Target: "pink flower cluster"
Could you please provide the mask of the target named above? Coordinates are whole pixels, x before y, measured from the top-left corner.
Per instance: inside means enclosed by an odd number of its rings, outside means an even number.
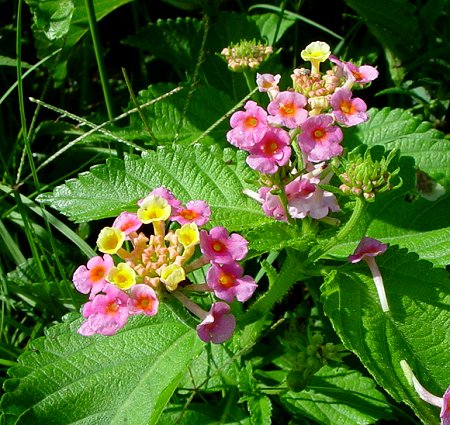
[[[338,211],[339,207],[333,194],[320,188],[319,184],[328,183],[332,176],[326,162],[342,154],[343,127],[355,126],[368,120],[365,101],[352,95],[352,87],[361,87],[378,77],[378,71],[373,67],[366,65],[361,66],[341,61],[329,53],[329,46],[322,42],[310,43],[301,55],[311,61],[312,66],[311,70],[303,68],[293,70],[292,77],[292,89],[282,91],[279,87],[280,75],[258,74],[256,81],[260,92],[266,92],[270,98],[266,110],[251,99],[244,106],[244,110],[235,112],[230,119],[231,130],[226,134],[229,143],[248,153],[246,161],[249,166],[263,175],[261,180],[263,185],[258,194],[251,195],[260,202],[266,214],[280,220],[289,220],[288,214],[293,218],[303,218],[307,216],[317,219],[325,218],[331,211]],[[319,65],[328,59],[332,67],[323,74],[320,74]],[[280,191],[285,193],[280,199]]]
[[[112,226],[101,229],[97,242],[98,250],[104,254],[96,256],[75,270],[73,277],[74,286],[79,292],[89,295],[89,300],[82,308],[82,314],[85,319],[78,331],[81,335],[88,336],[95,334],[113,335],[126,324],[130,316],[140,314],[151,316],[157,315],[161,294],[171,294],[202,321],[197,327],[198,336],[205,342],[222,343],[231,337],[237,324],[228,303],[235,301],[245,302],[252,296],[257,286],[253,278],[244,274],[243,268],[239,262],[244,259],[248,252],[247,241],[241,236],[235,233],[230,234],[224,227],[214,227],[208,231],[198,228],[209,221],[211,211],[206,202],[200,200],[188,202],[185,206],[167,188],[159,187],[137,202],[137,212],[122,212],[114,221]],[[205,291],[212,293],[221,301],[213,302],[208,313],[186,295]],[[189,284],[187,275],[191,272],[210,263],[204,284]],[[140,230],[143,224],[150,224],[154,225],[152,234],[147,234]]]

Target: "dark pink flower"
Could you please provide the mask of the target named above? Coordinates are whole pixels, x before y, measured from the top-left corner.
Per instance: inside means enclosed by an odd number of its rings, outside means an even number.
[[[202,200],[197,200],[195,201],[191,201],[186,204],[186,208],[181,207],[172,215],[171,220],[175,221],[182,225],[193,222],[200,226],[206,224],[209,220],[211,214],[211,210],[206,202]]]
[[[243,269],[238,263],[232,263],[223,265],[213,264],[208,271],[206,279],[208,287],[214,290],[215,295],[219,298],[229,302],[236,300],[240,302],[245,302],[252,296],[257,286],[253,278],[247,275],[243,276]]]
[[[210,310],[206,317],[197,327],[197,334],[203,342],[222,343],[232,337],[236,324],[235,317],[230,312],[230,306],[223,302],[217,302],[212,305]]]
[[[352,99],[352,92],[346,88],[342,88],[333,94],[330,100],[330,104],[333,109],[332,113],[337,121],[347,126],[353,126],[359,124],[368,120],[368,117],[366,113],[367,106],[363,100],[359,98]]]
[[[259,139],[260,135],[266,131],[268,125],[267,122],[267,112],[253,101],[248,101],[245,105],[245,111],[237,111],[231,116],[230,123],[232,129],[227,134],[227,140],[233,145],[244,150],[248,150]]]
[[[440,414],[441,421],[441,425],[450,425],[450,407],[449,403],[450,397],[450,386],[449,386],[443,395],[442,406]]]
[[[127,294],[113,285],[109,284],[103,288],[104,294],[97,294],[92,301],[87,302],[83,307],[82,314],[87,319],[78,330],[78,333],[85,336],[89,336],[95,334],[110,335],[114,335],[118,330],[124,326],[128,319],[129,314],[127,304],[129,298]]]
[[[202,252],[207,259],[216,263],[227,264],[242,260],[247,255],[248,249],[248,241],[238,234],[234,233],[230,235],[225,227],[215,227],[208,232],[203,229],[200,233],[200,247]]]
[[[333,117],[329,115],[317,115],[309,118],[301,125],[302,133],[298,136],[298,140],[301,150],[306,154],[309,161],[318,162],[330,159],[341,154],[343,150],[342,146],[340,144],[343,139],[343,135],[342,130],[338,127],[333,125],[334,121]]]
[[[284,91],[279,93],[274,100],[269,103],[267,110],[271,116],[267,118],[270,124],[281,125],[285,126],[291,129],[297,128],[307,119],[308,113],[304,108],[307,103],[306,97],[299,93],[291,91]]]
[[[246,161],[250,167],[264,174],[274,174],[280,166],[286,165],[289,160],[291,155],[290,140],[290,136],[285,130],[278,128],[270,128],[265,132],[260,140],[248,150],[250,154],[246,159]]]
[[[89,260],[86,266],[82,265],[77,268],[73,275],[73,282],[76,289],[80,292],[84,294],[90,293],[90,298],[94,297],[98,292],[102,291],[107,282],[105,278],[108,272],[114,265],[113,259],[109,254],[105,254],[103,257],[99,256],[95,256]]]
[[[360,242],[355,250],[353,254],[348,257],[348,261],[352,263],[356,263],[360,261],[366,257],[373,257],[383,253],[386,251],[388,246],[375,239],[367,237],[364,237]]]
[[[159,302],[157,296],[155,292],[152,288],[147,285],[143,284],[136,284],[131,287],[130,292],[130,298],[128,299],[127,306],[130,314],[138,314],[142,313],[151,316],[156,315],[158,311]]]

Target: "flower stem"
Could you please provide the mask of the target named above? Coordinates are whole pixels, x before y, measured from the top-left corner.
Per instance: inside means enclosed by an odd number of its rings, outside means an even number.
[[[349,220],[341,229],[335,237],[331,239],[325,247],[316,251],[307,258],[304,264],[306,266],[312,263],[323,256],[336,245],[347,237],[348,235],[358,223],[362,215],[367,207],[367,203],[365,199],[361,197],[357,197],[355,207]]]
[[[201,320],[204,320],[208,314],[208,313],[178,290],[172,291],[172,295],[180,301],[183,305],[185,307],[194,314]]]
[[[383,312],[387,312],[390,311],[385,291],[382,277],[379,269],[374,258],[375,257],[365,257],[364,259],[368,265],[371,271],[373,278],[377,291],[379,299]]]

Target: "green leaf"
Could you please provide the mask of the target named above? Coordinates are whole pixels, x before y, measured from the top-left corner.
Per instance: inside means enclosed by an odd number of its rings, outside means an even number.
[[[250,228],[269,221],[258,204],[242,194],[243,188],[249,186],[245,180],[253,177],[253,173],[246,164],[242,152],[226,151],[227,163],[223,159],[223,152],[216,148],[206,148],[198,145],[189,147],[181,146],[162,148],[149,153],[144,158],[124,161],[115,159],[108,161],[106,165],[93,166],[90,172],[83,173],[76,179],[68,180],[65,185],[58,186],[52,193],[40,195],[39,201],[46,203],[78,222],[93,220],[118,215],[121,211],[137,209],[136,202],[157,187],[164,186],[169,189],[183,202],[202,199],[208,202],[212,211],[210,226],[220,225],[227,227],[230,231]]]
[[[384,108],[380,110],[374,109],[369,110],[369,120],[363,124],[346,129],[344,141],[346,147],[351,148],[364,144],[369,146],[382,145],[387,150],[398,148],[402,156],[409,156],[414,158],[416,166],[445,187],[450,189],[450,145],[441,132],[432,128],[431,123],[424,122],[407,111],[396,109]]]
[[[194,92],[189,95],[186,90],[178,92],[145,108],[142,112],[146,120],[159,144],[165,144],[174,142],[187,144],[198,140],[203,144],[215,142],[223,146],[228,145],[225,136],[230,127],[226,119],[200,139],[204,132],[232,108],[235,104],[228,95],[211,87],[200,86]],[[174,89],[174,85],[159,84],[151,86],[146,90],[139,93],[138,102],[142,104],[165,94]],[[138,135],[140,140],[151,140],[139,116],[134,116],[131,121],[131,129]]]
[[[253,15],[252,17],[255,21],[260,31],[261,35],[264,40],[267,40],[268,44],[273,46],[275,44],[280,40],[283,35],[296,21],[294,17],[284,14],[284,15],[272,13],[261,14]]]
[[[384,48],[392,52],[401,60],[405,60],[409,58],[413,58],[417,55],[417,51],[421,46],[422,41],[421,37],[422,33],[420,29],[418,20],[415,14],[416,10],[415,6],[408,0],[381,0],[374,2],[371,0],[345,0],[346,4],[358,13],[359,17],[367,26],[372,33]]]
[[[46,65],[52,72],[53,78],[58,81],[65,79],[66,73],[67,61],[71,53],[72,49],[89,29],[88,20],[84,0],[25,0],[34,16],[33,33],[39,58],[41,59],[48,56],[57,49],[62,48],[62,52],[58,56],[47,61]],[[132,0],[94,0],[94,5],[96,17],[98,21],[119,7],[131,1]]]
[[[246,397],[247,404],[251,417],[251,425],[270,425],[272,422],[271,418],[272,410],[272,405],[271,401],[269,397],[261,394],[257,395]]]
[[[450,287],[447,273],[441,269],[433,269],[429,262],[418,260],[417,255],[391,247],[385,253],[376,259],[382,275],[390,310],[387,314],[382,312],[372,277],[366,264],[349,264],[330,273],[322,287],[322,298],[325,313],[330,319],[334,328],[346,347],[354,352],[379,384],[398,402],[406,402],[426,424],[439,424],[439,411],[421,400],[404,375],[399,362],[404,359],[408,362],[421,383],[431,392],[440,396],[448,386],[448,378],[450,374],[450,335],[448,331],[450,320],[450,311],[447,307],[450,302]]]
[[[129,423],[134,425],[155,423],[190,363],[200,351],[203,345],[192,328],[186,324],[183,312],[176,313],[174,309],[162,306],[157,316],[152,318],[140,316],[129,321],[125,328],[112,337],[95,336],[83,337],[76,333],[80,320],[70,321],[49,329],[47,336],[34,341],[29,350],[19,358],[19,366],[11,368],[9,372],[12,378],[5,383],[6,394],[2,398],[2,410],[10,419],[17,418],[16,424],[66,424],[70,423],[87,424],[118,424]]]
[[[379,420],[391,418],[391,410],[383,395],[377,388],[372,379],[362,376],[360,372],[349,369],[342,365],[336,368],[324,366],[312,377],[306,389],[298,393],[290,391],[280,397],[282,403],[290,411],[296,415],[305,416],[315,421],[319,424],[339,424],[354,425],[373,424]]]
[[[401,247],[417,253],[423,259],[430,261],[437,267],[444,267],[450,263],[450,217],[448,213],[450,206],[450,196],[443,196],[435,201],[429,201],[421,197],[415,199],[410,197],[410,192],[415,182],[415,171],[403,161],[399,161],[402,168],[402,176],[404,183],[401,188],[389,193],[377,196],[375,202],[368,205],[366,212],[346,239],[331,250],[328,255],[335,258],[346,259],[355,249],[362,237],[367,236],[380,240],[384,243],[397,244]]]

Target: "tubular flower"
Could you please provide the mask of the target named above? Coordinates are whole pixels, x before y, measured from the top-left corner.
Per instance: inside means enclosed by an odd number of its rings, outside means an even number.
[[[311,74],[319,74],[319,68],[321,63],[328,59],[330,55],[331,51],[330,52],[330,47],[327,43],[319,41],[310,43],[301,53],[301,56],[303,60],[311,62]]]
[[[439,397],[431,393],[427,390],[422,385],[416,377],[408,364],[405,360],[401,360],[400,365],[403,371],[411,386],[413,386],[415,390],[418,394],[422,400],[437,407],[441,409],[440,412],[441,425],[450,425],[450,386],[446,389],[442,397]]]
[[[247,253],[247,241],[238,234],[229,234],[225,228],[213,228],[209,233],[202,229],[204,247],[198,249],[202,242],[199,226],[208,222],[211,210],[205,201],[190,201],[185,206],[166,188],[160,187],[138,201],[138,213],[122,212],[114,221],[114,225],[101,230],[98,239],[99,250],[108,253],[91,258],[86,265],[76,268],[72,279],[77,290],[89,296],[89,300],[81,310],[85,319],[78,331],[82,335],[87,336],[95,334],[112,335],[125,325],[130,315],[142,314],[153,317],[158,312],[161,296],[176,298],[200,319],[199,332],[203,340],[218,343],[230,338],[235,326],[235,320],[228,305],[223,302],[213,304],[210,312],[205,311],[183,294],[195,291],[214,292],[204,283],[189,285],[189,273],[211,263],[210,267],[220,267],[215,263],[229,262],[233,264],[223,269],[229,281],[229,289],[223,299],[245,301],[254,293],[256,285],[250,276],[243,276],[242,266],[234,263],[244,259]],[[144,234],[149,227],[153,227],[153,234]],[[122,247],[125,238],[128,242]]]
[[[378,295],[383,312],[389,312],[389,307],[385,292],[383,280],[379,269],[375,261],[374,257],[384,253],[387,249],[387,245],[375,239],[367,237],[364,237],[358,245],[353,254],[348,257],[348,261],[351,263],[356,263],[363,260],[367,263],[372,274],[374,282]]]
[[[306,97],[296,92],[286,91],[278,93],[275,99],[270,102],[267,109],[270,115],[268,118],[269,123],[275,125],[283,125],[291,129],[296,128],[306,120],[308,113],[304,108],[307,103]]]
[[[352,99],[352,93],[347,88],[342,88],[333,94],[330,100],[331,107],[333,108],[333,115],[338,122],[347,126],[353,126],[364,122],[368,120],[368,117],[366,113],[367,106],[363,100],[359,98]]]

